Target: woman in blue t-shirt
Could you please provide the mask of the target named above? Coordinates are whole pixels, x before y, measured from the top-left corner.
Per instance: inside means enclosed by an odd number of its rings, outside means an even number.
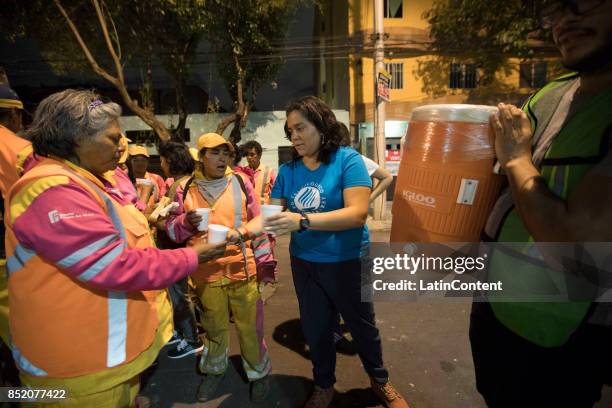
[[[334,394],[336,352],[334,338],[337,311],[341,313],[358,349],[359,355],[370,378],[373,391],[391,408],[408,408],[407,403],[388,381],[388,372],[383,366],[381,340],[375,322],[373,303],[361,301],[361,260],[369,244],[369,235],[365,223],[368,211],[368,200],[371,189],[371,181],[361,156],[353,149],[340,146],[347,130],[323,101],[313,96],[307,96],[292,102],[286,110],[287,118],[284,131],[295,149],[293,161],[281,166],[271,194],[272,203],[282,205],[287,211],[266,219],[266,229],[277,234],[291,233],[290,253],[294,284],[299,303],[301,322],[305,337],[310,349],[315,385],[314,390],[305,406],[309,408],[326,408],[330,403]]]

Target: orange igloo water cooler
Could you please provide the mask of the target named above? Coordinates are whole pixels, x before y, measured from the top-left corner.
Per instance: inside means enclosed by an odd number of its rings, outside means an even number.
[[[417,108],[412,112],[404,144],[402,157],[394,194],[391,242],[479,242],[482,229],[500,191],[502,177],[493,173],[494,153],[492,130],[489,124],[489,115],[498,110],[494,107],[475,105],[428,105]]]

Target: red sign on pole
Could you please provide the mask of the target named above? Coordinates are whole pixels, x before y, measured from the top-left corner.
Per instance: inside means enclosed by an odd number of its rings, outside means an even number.
[[[383,70],[379,71],[377,79],[377,96],[389,103],[390,100],[390,93],[389,89],[390,89],[391,76],[387,71],[383,69]]]

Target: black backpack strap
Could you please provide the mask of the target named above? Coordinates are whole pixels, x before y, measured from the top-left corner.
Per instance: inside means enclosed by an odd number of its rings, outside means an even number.
[[[176,195],[176,191],[182,181],[183,181],[191,176],[184,176],[174,181],[166,193],[166,196],[172,201],[174,201]]]
[[[188,191],[194,179],[193,175],[192,177],[189,178],[189,179],[185,185],[182,196],[183,203],[185,201]]]
[[[245,195],[246,199],[246,205],[248,209],[249,201],[249,196],[246,190],[246,185],[245,187],[244,180],[238,174],[234,173],[234,176],[238,181],[240,185],[242,191]]]

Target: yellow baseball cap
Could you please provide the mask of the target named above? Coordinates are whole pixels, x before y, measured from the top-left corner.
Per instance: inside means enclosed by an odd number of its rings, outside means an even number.
[[[122,164],[126,162],[129,154],[128,151],[128,144],[130,140],[122,134],[122,136],[119,142],[120,146],[124,148],[122,155],[119,160],[119,164]]]
[[[129,147],[128,151],[130,156],[145,155],[143,156],[150,157],[150,156],[146,147],[138,145],[134,145],[134,146]]]
[[[214,148],[223,145],[227,145],[230,151],[234,151],[233,145],[229,142],[222,136],[216,133],[207,133],[200,136],[197,142],[197,148],[198,152],[205,148]]]
[[[196,161],[198,161],[198,150],[195,148],[189,148],[189,152],[192,158]]]

